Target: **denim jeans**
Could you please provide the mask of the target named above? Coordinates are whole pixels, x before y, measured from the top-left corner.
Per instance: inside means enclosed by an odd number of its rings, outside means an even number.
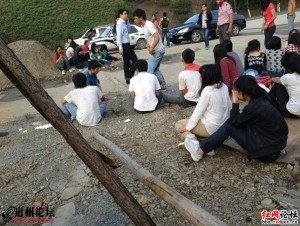
[[[88,68],[88,62],[86,61],[80,64],[76,65],[76,68],[79,69]]]
[[[229,121],[227,121],[214,133],[200,143],[200,146],[204,153],[206,154],[218,147],[230,136],[232,138],[247,152],[248,151],[247,138],[250,139],[252,138],[247,137],[246,129],[241,128],[237,127],[231,125]],[[276,160],[279,156],[281,152],[277,152],[277,153],[272,154],[258,158],[256,159],[263,162],[272,162]]]
[[[206,28],[202,28],[202,33],[205,44],[205,47],[209,47],[209,30]]]
[[[69,103],[65,103],[63,106],[62,110],[65,115],[72,120],[76,119],[77,110],[77,106],[75,104]]]
[[[177,104],[181,106],[186,107],[196,106],[197,104],[197,102],[190,101],[185,99],[183,93],[181,92],[177,95],[175,95],[163,94],[163,99],[165,103]]]
[[[288,30],[289,32],[294,29],[294,21],[296,16],[295,13],[292,15],[287,15],[288,26]]]
[[[168,34],[169,29],[167,28],[163,28],[162,31],[162,42],[164,45],[164,40],[166,37],[167,45],[168,46],[170,46],[170,43],[169,38],[167,32]]]
[[[64,57],[65,58],[61,58],[59,61],[58,65],[57,65],[59,70],[66,70],[70,69],[70,65],[68,59]]]
[[[75,104],[71,103],[65,103],[62,110],[65,115],[72,120],[76,119],[77,110],[77,106]],[[99,108],[101,116],[103,117],[104,114],[106,109],[107,103],[108,102],[99,102]]]
[[[152,55],[150,57],[148,60],[148,70],[147,72],[155,75],[159,81],[162,89],[165,89],[166,87],[166,83],[164,78],[159,69],[160,65],[161,62],[164,56],[165,52],[164,50],[162,51],[154,51],[156,52]]]
[[[267,49],[268,44],[270,40],[273,36],[276,30],[276,26],[274,26],[276,25],[269,27],[264,31],[265,39],[264,44]]]

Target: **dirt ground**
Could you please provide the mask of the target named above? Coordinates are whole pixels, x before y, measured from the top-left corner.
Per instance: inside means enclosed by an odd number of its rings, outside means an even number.
[[[132,158],[171,187],[229,225],[261,225],[261,210],[299,210],[299,204],[295,201],[300,199],[299,185],[295,182],[293,175],[296,165],[279,164],[279,163],[266,164],[253,160],[248,160],[246,156],[224,146],[217,149],[217,154],[212,157],[206,157],[197,163],[193,162],[183,147],[176,147],[181,141],[173,128],[176,121],[190,116],[194,108],[184,109],[180,107],[162,108],[151,114],[137,114],[133,111],[122,73],[121,61],[117,73],[106,70],[101,71],[101,80],[105,85],[106,94],[112,97],[108,105],[107,113],[101,122],[96,127],[82,127],[75,120],[74,124],[94,148],[111,157],[116,158],[110,152],[91,137],[92,132],[97,132],[115,143]],[[43,199],[55,213],[54,223],[45,225],[108,225],[134,225],[117,205],[107,191],[91,173],[62,137],[54,128],[38,129],[34,128],[49,123],[38,114],[28,111],[28,102],[21,108],[15,108],[24,113],[19,117],[15,117],[0,122],[0,132],[9,132],[7,136],[0,137],[0,214],[12,206],[16,208],[40,205]],[[191,225],[188,221],[179,215],[176,210],[163,201],[145,186],[123,165],[114,172],[141,204],[157,225]],[[168,48],[161,68],[165,73],[168,84],[168,93],[177,92],[177,74],[183,67],[180,61],[180,54],[184,48],[192,48],[196,53],[196,63],[204,64],[212,61],[212,51],[206,51],[197,43]],[[57,92],[67,93],[72,87],[70,83],[66,86],[60,78],[60,82],[54,84],[57,88],[47,90],[57,103],[61,97]],[[249,33],[245,32],[241,36],[234,39],[235,48],[242,52],[247,41],[258,34],[249,28]],[[19,94],[12,92],[7,100],[21,105],[23,101]],[[52,70],[48,63],[51,58],[38,64],[31,61],[32,67],[42,65],[46,71]],[[144,51],[137,51],[138,57],[143,58],[147,57]],[[1,102],[1,111],[9,110],[5,102]],[[212,47],[218,40],[211,40]],[[0,226],[3,222],[3,214],[0,218]],[[6,225],[15,225],[12,220]],[[2,98],[6,97],[7,92],[3,92]]]

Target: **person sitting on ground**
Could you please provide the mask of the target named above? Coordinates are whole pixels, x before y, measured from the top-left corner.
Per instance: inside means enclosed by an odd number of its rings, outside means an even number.
[[[222,44],[217,44],[214,48],[213,50],[215,62],[216,65],[220,68],[222,76],[223,76],[223,80],[226,85],[228,89],[228,92],[231,93],[235,79],[239,77],[239,74],[236,63],[234,59],[228,55],[225,46]]]
[[[283,51],[281,49],[281,39],[277,36],[273,36],[270,40],[268,44],[267,49],[265,52],[267,61],[266,62],[266,67],[267,71],[266,72],[262,72],[262,75],[268,75],[272,77],[278,77],[282,76],[284,72],[281,63],[281,59],[283,55]]]
[[[229,136],[235,140],[247,153],[249,159],[255,159],[264,162],[273,162],[278,158],[281,152],[287,146],[288,131],[288,127],[281,113],[280,108],[275,100],[272,100],[265,90],[260,87],[253,76],[249,75],[241,76],[235,81],[234,88],[232,92],[232,108],[230,113],[230,117],[218,130],[203,141],[199,142],[190,138],[185,138],[185,147],[190,153],[193,160],[198,161],[206,154],[219,147]],[[247,101],[249,102],[240,113],[239,104],[240,101]]]
[[[295,52],[299,54],[300,54],[300,34],[298,33],[293,33],[289,36],[288,40],[288,44],[284,51],[285,52]]]
[[[249,41],[248,44],[247,48],[245,50],[245,57],[244,59],[245,71],[249,69],[256,70],[259,76],[263,70],[264,72],[266,69],[266,57],[265,53],[260,52],[260,42],[256,39]]]
[[[73,70],[70,67],[70,65],[66,55],[64,51],[63,51],[61,46],[57,46],[53,56],[54,61],[57,66],[58,69],[61,70],[62,75],[65,75],[65,70],[69,70],[72,74]]]
[[[244,70],[244,68],[241,60],[237,53],[233,51],[233,45],[231,41],[232,40],[224,40],[222,44],[225,46],[228,56],[232,57],[235,61],[238,71],[240,75],[243,74]]]
[[[285,42],[285,47],[284,47],[285,49],[288,45],[288,40],[291,35],[295,33],[299,33],[298,34],[300,33],[298,29],[292,29],[289,33],[288,38]]]
[[[85,57],[84,52],[82,48],[80,47],[79,46],[76,50],[77,53],[76,54],[74,60],[74,64],[77,69],[81,69],[89,67],[88,66],[88,60],[86,60],[86,55]]]
[[[70,65],[70,66],[74,66],[74,62],[75,54],[76,49],[79,45],[75,43],[75,42],[71,36],[68,36],[67,39],[66,45],[65,47],[66,51],[66,55],[69,61]]]
[[[117,61],[121,59],[113,56],[112,56],[108,53],[108,49],[106,44],[102,44],[98,46],[99,50],[99,51],[103,57],[103,59],[111,61]]]
[[[203,137],[207,137],[209,136],[219,129],[220,126],[229,118],[229,114],[231,106],[231,103],[229,95],[227,86],[223,83],[223,79],[220,70],[218,66],[214,64],[206,64],[201,67],[200,71],[202,82],[200,93],[200,97],[196,107],[190,119],[179,120],[175,125],[176,130],[180,133],[181,138],[189,137],[196,139],[196,136]]]
[[[131,97],[134,101],[134,105],[133,107],[136,112],[141,113],[146,113],[155,111],[159,105],[162,99],[162,93],[160,92],[161,88],[158,80],[156,76],[147,72],[148,68],[148,64],[146,60],[137,60],[136,66],[138,74],[131,78],[130,81],[129,90]]]
[[[62,110],[65,115],[72,120],[76,119],[81,125],[86,126],[94,126],[98,124],[103,116],[106,108],[107,104],[104,100],[103,94],[97,87],[93,86],[87,86],[86,76],[82,73],[77,73],[73,75],[72,80],[76,89],[71,91],[60,101],[63,106]]]
[[[84,41],[84,45],[82,45],[82,47],[86,60],[90,60],[90,51],[89,47],[90,43],[90,40],[86,40]]]
[[[294,52],[290,52],[284,54],[281,60],[282,65],[285,70],[285,74],[281,77],[275,77],[271,79],[275,83],[270,92],[270,95],[274,96],[280,105],[285,117],[296,118],[300,117],[300,55]]]
[[[103,58],[105,56],[101,51],[100,52],[98,47],[97,45],[93,45],[91,46],[91,50],[92,56],[91,54],[91,59],[96,60],[98,60],[102,65],[105,64],[109,65],[112,71],[113,70],[116,68],[114,64],[114,61],[110,61]]]
[[[102,92],[102,90],[99,79],[98,79],[97,75],[99,72],[102,65],[96,60],[91,60],[88,65],[88,67],[83,73],[86,77],[86,81],[88,86],[97,86]]]
[[[195,64],[193,64],[195,57],[195,52],[192,50],[188,48],[189,49],[185,49],[182,53],[182,61],[185,66],[185,67],[184,71],[180,72],[178,77],[179,85],[179,94],[177,95],[163,94],[163,99],[165,103],[176,104],[185,107],[195,106],[197,104],[199,97],[199,93],[201,86],[200,76],[199,72],[200,66]]]

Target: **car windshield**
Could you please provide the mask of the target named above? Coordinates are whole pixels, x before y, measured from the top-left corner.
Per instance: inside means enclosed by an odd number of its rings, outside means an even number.
[[[100,34],[100,38],[104,38],[108,36],[109,36],[110,32],[111,32],[111,28],[107,28]]]
[[[198,21],[199,15],[200,14],[197,14],[191,17],[186,21],[185,20],[184,24],[195,23]]]

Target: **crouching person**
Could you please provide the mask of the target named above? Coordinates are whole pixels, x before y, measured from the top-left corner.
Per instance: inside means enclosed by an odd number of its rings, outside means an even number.
[[[86,76],[82,73],[77,73],[73,75],[72,80],[76,89],[71,91],[63,98],[61,102],[63,106],[62,112],[72,120],[76,119],[81,125],[88,126],[94,126],[98,124],[103,116],[106,108],[107,103],[104,102],[105,98],[100,90],[97,86],[87,86],[87,81]]]
[[[157,78],[154,74],[147,73],[148,65],[146,60],[137,60],[136,66],[138,74],[130,79],[129,91],[131,95],[131,97],[134,101],[134,105],[133,107],[136,112],[141,113],[146,113],[151,112],[156,110],[162,99],[162,93],[160,92],[161,88],[159,82]]]

